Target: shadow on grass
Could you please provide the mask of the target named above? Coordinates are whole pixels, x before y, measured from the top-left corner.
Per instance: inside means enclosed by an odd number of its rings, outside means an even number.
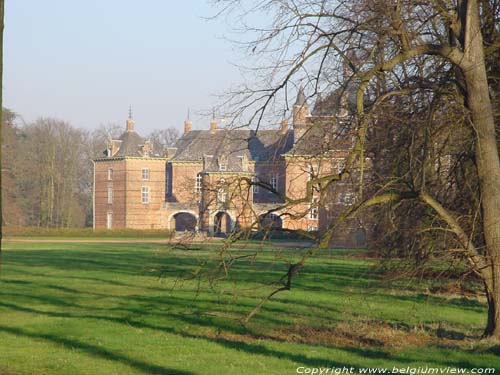
[[[7,308],[33,314],[74,319],[92,319],[163,332],[189,339],[201,339],[234,350],[238,350],[246,353],[286,359],[309,366],[340,366],[354,367],[363,365],[363,358],[379,359],[401,364],[415,362],[415,358],[397,358],[388,351],[366,348],[334,347],[339,351],[360,357],[344,363],[335,362],[330,359],[316,358],[301,354],[269,348],[266,343],[256,343],[241,337],[236,340],[226,336],[198,335],[171,327],[151,324],[142,321],[153,310],[157,314],[163,312],[165,316],[190,325],[239,334],[248,334],[245,328],[220,317],[209,317],[199,311],[206,310],[213,312],[218,311],[213,304],[192,306],[198,311],[194,314],[168,312],[168,308],[186,307],[200,302],[193,298],[190,305],[187,299],[169,297],[167,302],[165,298],[146,296],[107,296],[101,293],[81,291],[52,283],[44,286],[55,291],[74,294],[86,294],[119,299],[121,307],[108,309],[95,306],[83,306],[51,295],[35,296],[24,295],[28,298],[36,299],[61,308],[77,309],[76,312],[50,312],[4,302],[0,304]],[[150,247],[135,251],[126,246],[119,250],[93,246],[89,252],[82,245],[68,250],[25,250],[15,253],[8,253],[4,264],[17,267],[12,271],[42,278],[49,277],[64,279],[71,278],[110,284],[123,287],[131,287],[165,292],[165,289],[131,284],[115,280],[116,275],[131,277],[143,276],[147,267],[151,268],[153,263],[169,267],[172,271],[182,271],[199,263],[194,256],[183,253],[166,251],[156,258],[152,256]],[[361,289],[355,293],[367,294],[372,292],[363,289],[377,281],[369,272],[366,263],[342,260],[338,263],[312,263],[300,274],[295,287],[309,291],[331,292],[346,287]],[[51,334],[37,334],[17,328],[0,327],[0,331],[41,339],[78,348],[94,356],[119,361],[151,374],[187,374],[191,373],[148,364],[92,345]],[[241,283],[275,281],[277,275],[281,275],[286,268],[283,264],[271,263],[272,255],[267,254],[263,261],[243,262],[237,265],[238,271],[230,281]],[[286,299],[280,309],[269,308],[277,323],[282,316],[290,316],[294,311],[287,310]],[[448,359],[432,361],[442,365],[455,365],[459,363]],[[392,297],[394,299],[421,302],[421,297]],[[87,314],[88,309],[106,311],[108,315]],[[52,275],[43,274],[45,268],[59,271]],[[26,282],[11,281],[12,285],[29,286]],[[127,317],[110,317],[111,311]],[[253,306],[235,303],[241,309]],[[102,279],[94,275],[99,272],[106,274]],[[41,273],[32,273],[33,269],[42,268]],[[320,309],[321,305],[311,305],[308,301],[308,306]],[[263,337],[269,343],[277,342],[270,338]],[[135,314],[138,321],[129,316]],[[75,276],[76,271],[84,275]],[[16,297],[22,297],[22,293],[17,293]],[[62,272],[71,272],[70,276]],[[290,300],[290,304],[298,302]],[[131,306],[132,301],[137,306]],[[321,285],[316,284],[321,280]]]
[[[379,359],[402,366],[421,361],[413,357],[395,358],[391,352],[380,349],[348,347],[331,347],[336,350],[359,357],[359,361],[350,361],[338,362],[328,358],[313,358],[300,354],[272,349],[261,343],[250,342],[243,339],[230,339],[222,337],[193,334],[172,328],[153,324],[128,318],[123,318],[85,314],[75,314],[56,312],[49,312],[2,302],[0,305],[11,309],[34,314],[54,317],[76,319],[89,319],[100,320],[112,323],[121,324],[128,328],[146,329],[171,334],[187,339],[197,339],[220,345],[233,350],[238,350],[250,354],[257,354],[277,358],[285,359],[311,367],[364,367],[363,358]],[[242,330],[234,330],[233,326],[220,322],[216,323],[209,318],[197,317],[191,317],[184,315],[175,315],[175,319],[194,325],[216,328],[222,332],[232,332],[244,334]],[[15,328],[0,326],[0,330],[17,334],[25,333],[29,337],[45,339],[57,343],[72,343],[73,341],[53,335],[31,333]],[[426,361],[428,365],[434,364],[444,366],[465,367],[470,368],[475,366],[468,361],[440,360]],[[140,364],[147,369],[148,364],[125,357],[124,364],[135,363],[137,369]],[[114,354],[104,349],[96,347],[97,354],[103,357],[109,354]],[[86,350],[94,347],[85,343],[80,343],[82,349],[91,354],[96,354],[91,350]],[[270,338],[249,337],[253,339],[264,339],[269,342],[278,342]],[[150,372],[154,374],[169,374],[169,372]],[[152,366],[156,371],[160,371],[158,366]],[[183,371],[174,373],[182,375]],[[329,345],[320,345],[325,348]],[[75,347],[79,345],[68,344]],[[116,360],[121,356],[117,355]]]
[[[146,363],[126,356],[121,354],[115,353],[106,349],[82,342],[61,337],[51,334],[32,333],[22,329],[4,326],[0,325],[0,332],[5,332],[14,335],[47,341],[83,351],[90,355],[107,360],[117,361],[141,371],[147,374],[164,375],[196,375],[195,373],[178,369],[168,368]]]

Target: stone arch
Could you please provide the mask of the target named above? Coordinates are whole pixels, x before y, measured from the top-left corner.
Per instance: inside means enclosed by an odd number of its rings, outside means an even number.
[[[235,221],[233,217],[226,211],[219,211],[214,214],[213,219],[213,232],[214,236],[223,236],[221,237],[228,236],[233,230],[235,225]]]
[[[194,211],[179,211],[174,213],[169,216],[168,221],[171,230],[180,231],[196,231],[198,228],[198,223],[199,219],[197,214]]]

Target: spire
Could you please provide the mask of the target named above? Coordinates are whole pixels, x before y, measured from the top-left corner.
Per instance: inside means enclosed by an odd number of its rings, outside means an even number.
[[[294,143],[297,143],[298,140],[302,138],[302,137],[305,132],[308,125],[309,109],[307,104],[303,86],[302,85],[299,89],[297,97],[295,104],[293,108],[293,117],[294,139]]]
[[[128,132],[132,132],[134,131],[134,127],[135,121],[133,120],[132,113],[132,108],[130,104],[129,109],[128,118],[126,122],[126,131]]]
[[[304,95],[304,90],[303,86],[300,86],[295,104],[295,106],[302,106],[307,105],[306,100],[305,93]]]
[[[190,119],[190,112],[189,108],[188,108],[186,120],[184,122],[184,135],[192,130],[192,123]]]

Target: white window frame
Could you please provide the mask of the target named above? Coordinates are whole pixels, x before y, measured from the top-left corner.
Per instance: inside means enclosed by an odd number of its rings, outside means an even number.
[[[346,191],[339,194],[338,204],[339,203],[345,205],[353,205],[356,201],[356,194],[352,192],[348,191]]]
[[[142,180],[149,180],[150,178],[150,169],[148,168],[142,168]]]
[[[345,158],[334,158],[333,161],[333,168],[335,169],[334,173],[335,172],[338,174],[342,172],[345,168],[346,164],[346,162]]]
[[[317,198],[313,198],[311,204],[310,203],[309,219],[312,220],[318,220],[319,216],[318,200]]]
[[[279,176],[276,174],[272,174],[270,180],[270,184],[273,189],[273,190],[278,191],[279,181]]]
[[[227,192],[225,188],[224,187],[220,187],[218,190],[217,195],[217,201],[220,203],[227,203]]]
[[[201,194],[202,190],[202,175],[203,174],[199,173],[196,175],[195,182],[195,193],[200,194]]]
[[[113,214],[112,212],[108,212],[107,215],[106,228],[109,229],[107,230],[112,229],[113,223]]]
[[[227,165],[223,163],[222,162],[219,166],[219,171],[226,171],[227,169]]]
[[[107,191],[107,202],[108,204],[112,204],[113,202],[113,188],[112,186],[108,186]]]
[[[256,194],[254,193],[259,193],[259,185],[256,184],[259,182],[259,178],[256,176],[254,176],[253,181],[254,185],[253,186],[253,193]]]
[[[113,168],[108,168],[108,172],[107,177],[108,181],[112,181],[113,179]]]
[[[142,186],[141,189],[141,203],[144,204],[149,204],[150,202],[150,190],[149,186]]]
[[[308,181],[310,181],[318,176],[318,169],[311,165],[310,166],[308,174]]]

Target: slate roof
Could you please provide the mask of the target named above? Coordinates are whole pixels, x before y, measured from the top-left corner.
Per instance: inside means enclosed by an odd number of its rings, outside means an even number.
[[[213,133],[208,130],[196,130],[188,132],[179,139],[176,144],[177,151],[172,161],[184,161],[205,162],[205,171],[219,171],[219,165],[221,161],[225,164],[228,172],[244,172],[248,170],[244,161],[261,161],[272,160],[284,153],[290,150],[293,146],[293,131],[290,130],[283,134],[280,130],[246,130],[236,129],[232,130],[226,129],[220,129]]]
[[[117,157],[127,157],[125,156],[139,157],[143,156],[141,150],[141,145],[143,145],[145,141],[139,134],[134,131],[126,131],[118,138],[121,142],[120,147],[117,153],[112,156]]]
[[[291,156],[295,155],[308,156],[320,156],[335,150],[348,150],[352,148],[352,132],[349,119],[341,120],[334,116],[312,116],[307,118],[308,128],[302,137],[296,141],[296,144],[285,154]]]

